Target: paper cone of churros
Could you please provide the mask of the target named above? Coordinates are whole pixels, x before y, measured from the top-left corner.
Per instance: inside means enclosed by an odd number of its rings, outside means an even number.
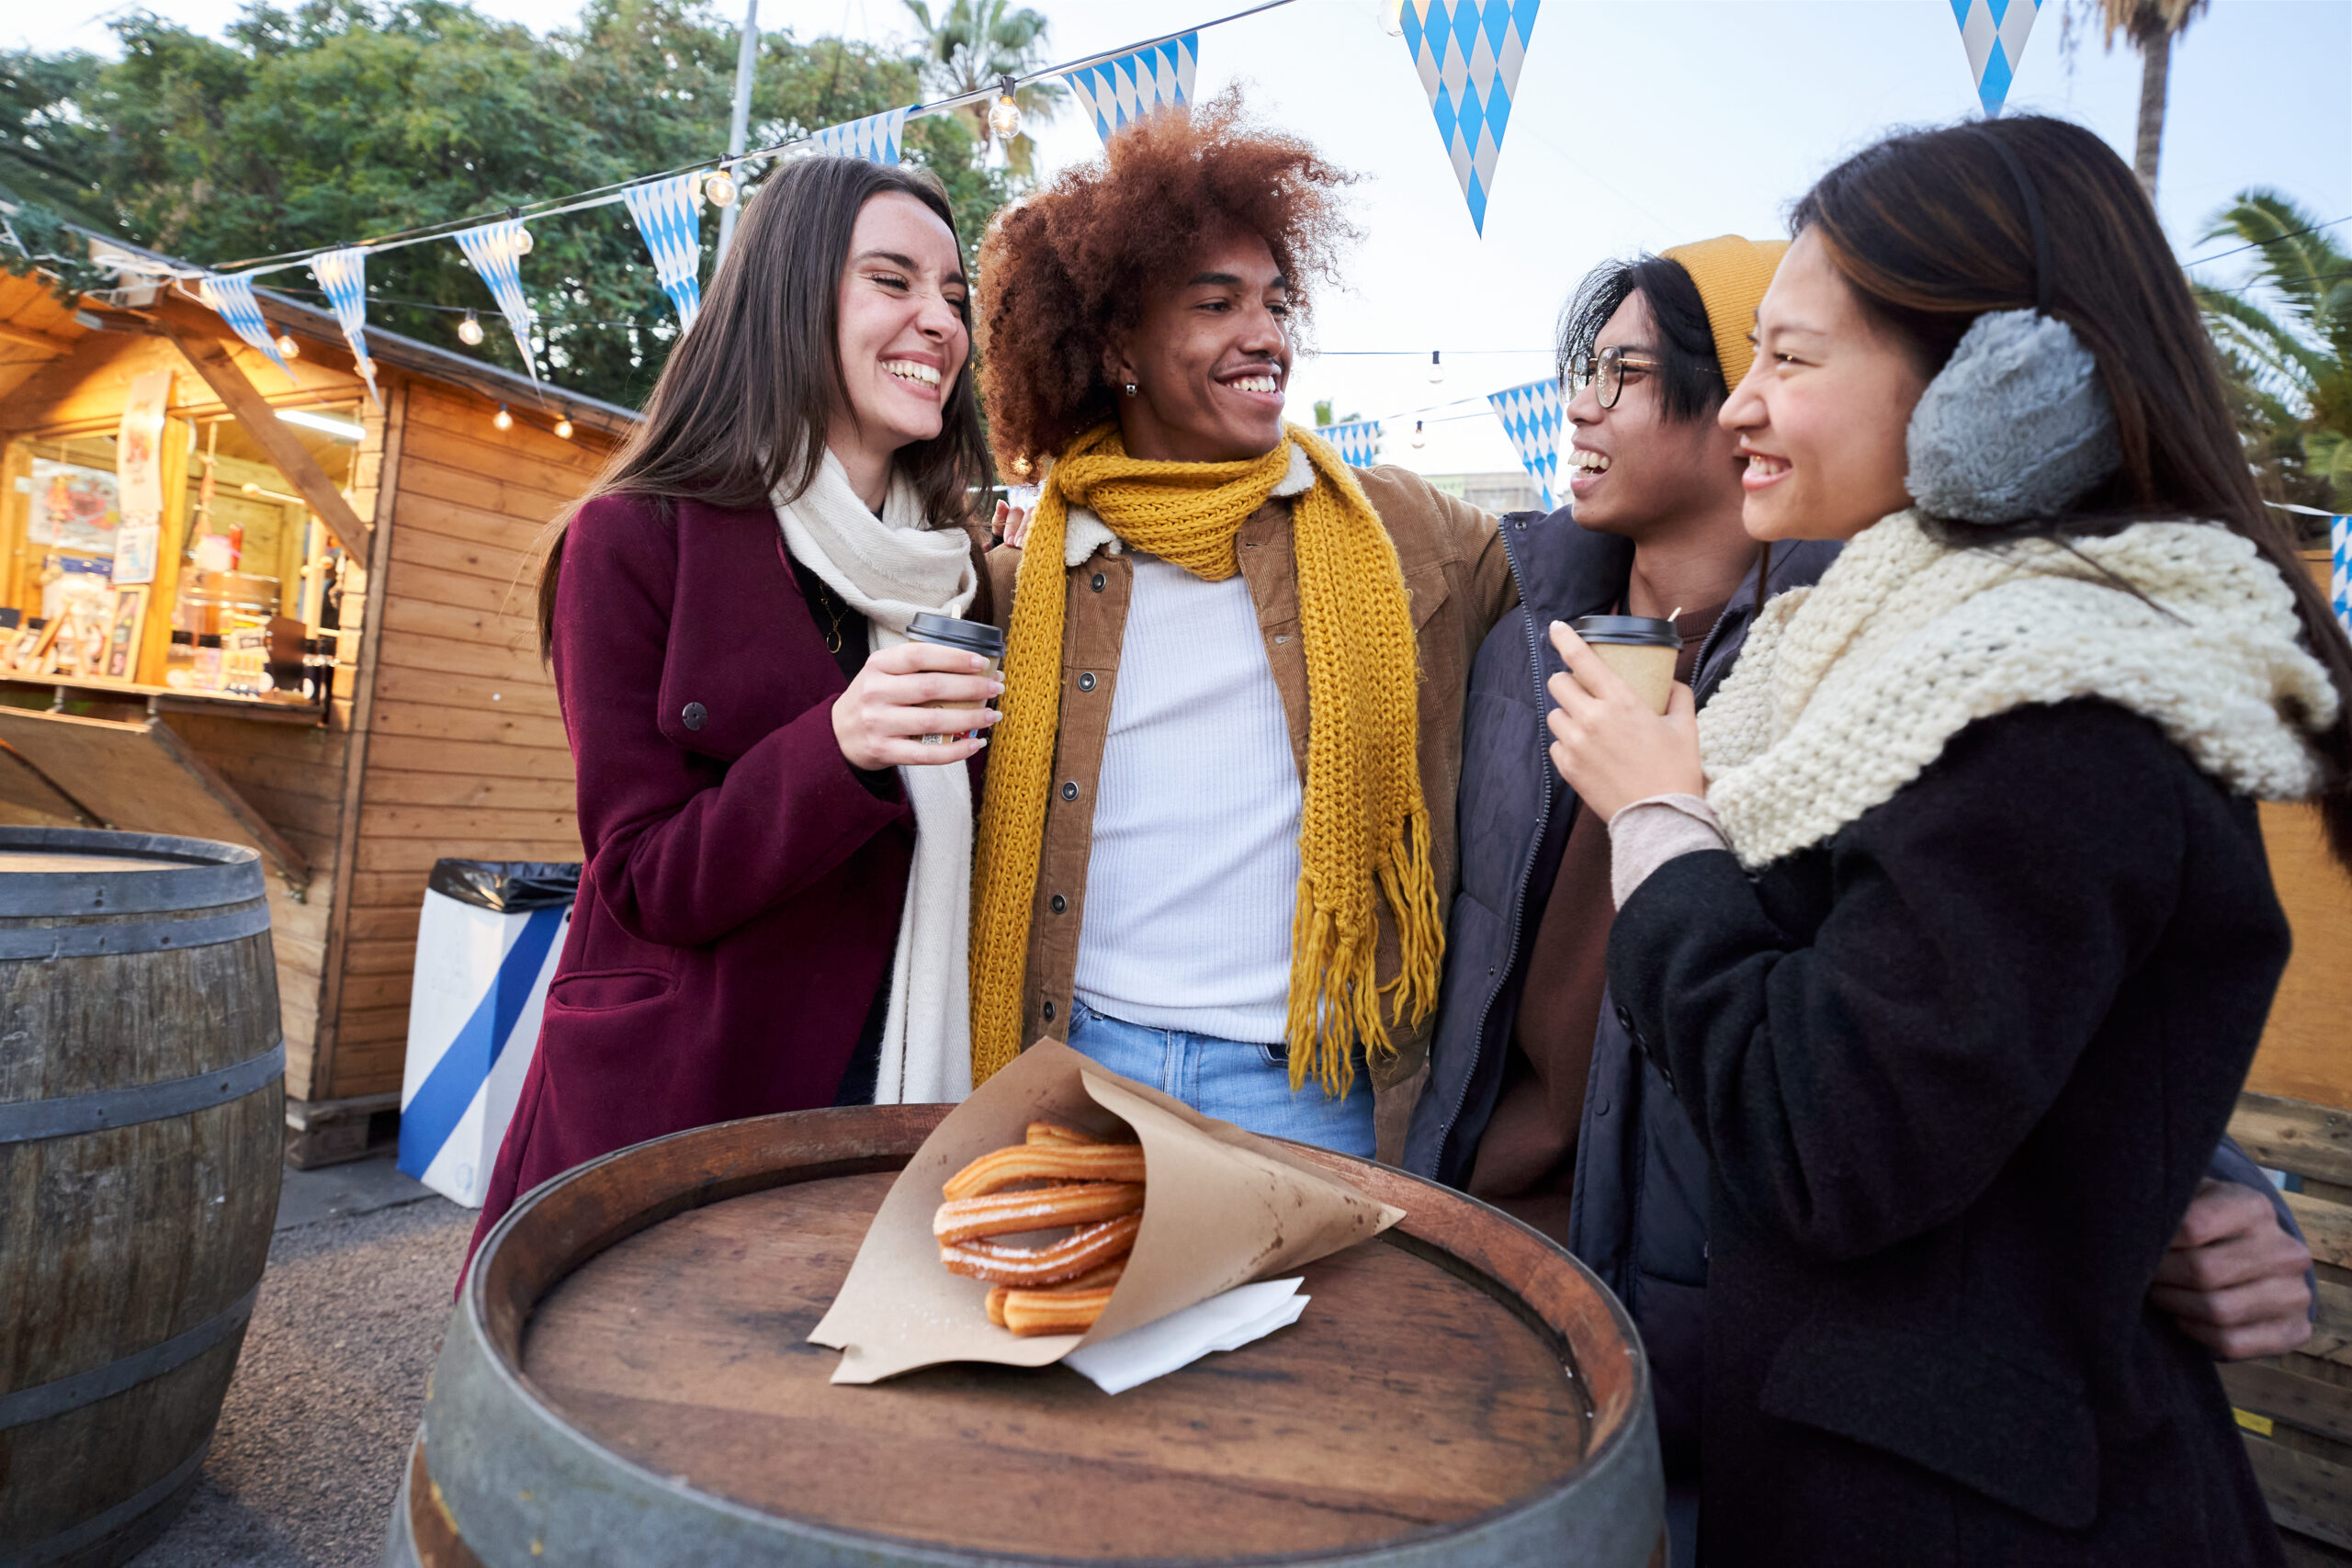
[[[1042,1041],[989,1080],[939,1125],[897,1179],[874,1219],[841,1291],[809,1339],[844,1352],[831,1381],[865,1384],[922,1367],[956,1360],[1040,1367],[1249,1281],[1294,1269],[1374,1235],[1404,1216],[1275,1143],[1200,1114],[1168,1096],[1104,1070],[1065,1045]],[[1058,1313],[1092,1325],[1077,1332],[1047,1332]],[[1023,1208],[1045,1230],[1010,1231]],[[1009,1295],[1023,1333],[1003,1323]]]

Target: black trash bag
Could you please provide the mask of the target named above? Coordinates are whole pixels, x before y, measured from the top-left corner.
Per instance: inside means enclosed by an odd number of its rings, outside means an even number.
[[[428,889],[469,905],[496,912],[517,913],[568,905],[575,899],[582,866],[577,863],[499,863],[445,858],[435,862],[428,880]]]

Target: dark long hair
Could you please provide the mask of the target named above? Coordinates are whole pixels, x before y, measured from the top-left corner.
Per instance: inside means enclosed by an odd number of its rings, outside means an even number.
[[[1712,418],[1729,395],[1704,303],[1694,280],[1679,262],[1646,253],[1631,261],[1611,259],[1588,273],[1561,313],[1555,334],[1555,364],[1560,376],[1566,378],[1577,360],[1589,354],[1611,318],[1632,294],[1642,293],[1657,325],[1659,340],[1656,346],[1664,362],[1661,377],[1663,413],[1674,423],[1688,424]]]
[[[859,212],[875,195],[896,192],[919,199],[954,231],[954,217],[943,187],[927,171],[840,158],[811,158],[788,164],[764,180],[744,210],[729,254],[718,272],[695,325],[673,349],[639,423],[587,491],[548,529],[537,593],[537,627],[543,658],[549,652],[565,532],[583,504],[607,494],[648,497],[666,505],[688,497],[719,507],[765,507],[780,488],[788,499],[804,492],[821,469],[828,431],[851,401],[839,354],[839,285]],[[935,523],[966,518],[989,474],[970,363],[946,396],[940,435],[900,448],[894,462],[922,496],[926,517]],[[960,311],[970,327],[969,299]]]
[[[2115,412],[2123,459],[2116,474],[2064,517],[2034,519],[2003,528],[1946,524],[1939,531],[1949,543],[1978,546],[2034,535],[2055,539],[2109,533],[2140,519],[2204,520],[2249,538],[2291,588],[2308,649],[2326,667],[2341,705],[2335,721],[2314,739],[2329,772],[2320,805],[2332,851],[2352,868],[2352,648],[2284,528],[2261,502],[2233,425],[2215,351],[2147,196],[2124,163],[2094,132],[2054,118],[2019,116],[1890,137],[1832,169],[1796,206],[1792,229],[1815,231],[1865,308],[1908,346],[1927,375],[1939,371],[1973,320],[1986,312],[2046,306],[2092,352]],[[2045,231],[2039,247],[2027,201],[2037,199]]]

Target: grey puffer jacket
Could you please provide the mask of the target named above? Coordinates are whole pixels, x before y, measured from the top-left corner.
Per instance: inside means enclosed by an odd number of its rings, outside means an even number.
[[[1629,541],[1577,528],[1567,510],[1508,514],[1499,529],[1521,600],[1491,630],[1474,662],[1466,704],[1459,807],[1460,890],[1450,917],[1445,975],[1430,1053],[1430,1076],[1410,1122],[1402,1163],[1407,1170],[1459,1187],[1465,1182],[1499,1089],[1524,980],[1527,954],[1578,802],[1549,763],[1545,682],[1565,667],[1541,630],[1552,621],[1612,610],[1628,590],[1634,550]],[[1650,1359],[1661,1442],[1669,1479],[1687,1484],[1697,1467],[1708,1247],[1708,1156],[1665,1079],[1633,1041],[1614,998],[1604,997],[1582,1111],[1567,1245],[1627,1305]],[[1760,604],[1773,594],[1819,580],[1840,547],[1816,540],[1773,547],[1765,594],[1753,567],[1704,643],[1692,683],[1702,706],[1737,660]],[[2300,1235],[2284,1204],[2249,1159],[2225,1139],[2208,1174],[2270,1191],[2283,1227]]]

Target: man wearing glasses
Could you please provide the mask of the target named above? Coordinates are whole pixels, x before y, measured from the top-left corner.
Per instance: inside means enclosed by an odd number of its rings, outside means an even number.
[[[1598,268],[1584,280],[1562,317],[1557,356],[1569,390],[1571,509],[1506,516],[1500,529],[1522,602],[1491,630],[1472,666],[1459,795],[1460,868],[1428,1084],[1413,1113],[1402,1164],[1502,1207],[1577,1253],[1628,1305],[1650,1357],[1678,1564],[1692,1562],[1707,1263],[1707,1156],[1670,1089],[1633,1043],[1606,993],[1605,955],[1613,914],[1607,823],[1581,807],[1548,763],[1544,682],[1563,667],[1544,631],[1551,621],[1609,613],[1675,619],[1684,645],[1677,674],[1704,705],[1736,661],[1759,606],[1772,594],[1818,580],[1838,549],[1826,541],[1760,547],[1742,527],[1741,459],[1714,416],[1753,359],[1747,333],[1785,244],[1725,236]],[[2309,1334],[2309,1256],[2252,1164],[2225,1143],[2158,1276],[2151,1302],[2217,1354],[2233,1358],[2290,1350]]]

